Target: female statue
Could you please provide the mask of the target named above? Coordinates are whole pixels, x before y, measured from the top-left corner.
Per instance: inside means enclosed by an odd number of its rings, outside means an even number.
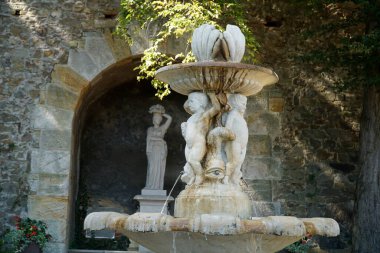
[[[147,133],[147,137],[146,150],[148,161],[147,177],[145,189],[157,189],[162,190],[163,186],[166,163],[167,151],[167,145],[164,139],[164,135],[166,134],[168,128],[172,121],[172,116],[165,114],[165,110],[163,106],[158,104],[150,107],[149,112],[153,114],[153,126],[148,128]],[[166,120],[165,124],[160,125],[163,119],[165,116]]]

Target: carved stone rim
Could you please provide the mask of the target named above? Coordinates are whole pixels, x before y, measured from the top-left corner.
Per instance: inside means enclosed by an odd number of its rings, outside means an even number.
[[[156,72],[156,78],[161,81],[168,83],[173,90],[181,94],[186,95],[195,91],[214,91],[230,93],[239,93],[246,96],[254,95],[260,91],[264,86],[276,83],[279,79],[277,75],[273,70],[256,65],[228,62],[203,61],[203,62],[176,64],[163,67]]]

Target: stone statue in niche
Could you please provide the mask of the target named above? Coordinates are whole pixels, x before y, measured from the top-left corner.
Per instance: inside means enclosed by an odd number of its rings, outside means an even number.
[[[213,119],[220,111],[220,105],[214,93],[208,94],[211,101],[211,108],[209,105],[209,100],[207,94],[200,92],[193,92],[188,95],[188,100],[185,102],[184,107],[187,112],[192,115],[187,121],[181,124],[181,128],[183,136],[186,142],[185,153],[186,160],[187,162],[184,168],[184,173],[181,178],[185,182],[189,185],[193,184],[200,184],[203,180],[203,171],[201,163],[207,151],[206,138]]]
[[[228,98],[229,103],[232,108],[229,112],[224,114],[223,116],[226,116],[225,123],[225,127],[231,131],[234,134],[235,138],[234,140],[226,142],[225,147],[225,151],[227,160],[226,169],[226,174],[224,179],[224,183],[228,183],[230,181],[235,184],[239,184],[240,180],[242,176],[241,169],[246,153],[246,149],[248,141],[248,127],[246,122],[244,118],[244,114],[246,109],[247,101],[247,97],[239,94],[230,94]]]
[[[153,126],[148,128],[147,133],[146,152],[148,161],[147,176],[146,185],[144,189],[155,189],[162,190],[163,188],[165,169],[166,165],[167,149],[167,145],[164,139],[164,137],[172,121],[172,117],[165,113],[165,108],[161,105],[157,104],[150,107],[149,113],[153,114]],[[165,123],[161,125],[164,116],[166,119]]]

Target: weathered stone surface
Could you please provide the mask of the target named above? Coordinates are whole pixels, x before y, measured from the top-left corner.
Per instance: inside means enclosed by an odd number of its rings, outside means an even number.
[[[40,146],[42,149],[49,150],[69,150],[71,145],[71,132],[69,131],[53,130],[43,130],[41,131],[40,142]]]
[[[254,180],[262,179],[266,180],[271,179],[280,179],[282,174],[280,166],[279,160],[278,160],[271,158],[256,158],[248,156],[247,156],[242,169],[244,178]]]
[[[272,201],[272,188],[271,181],[269,180],[246,180],[247,184],[248,184],[249,188],[247,192],[250,196],[251,199],[255,201],[268,201],[268,202]]]
[[[31,173],[46,173],[59,174],[68,175],[70,166],[70,151],[53,151],[47,150],[33,149],[31,156]]]
[[[47,243],[46,248],[45,247],[44,251],[54,253],[66,253],[67,251],[67,245],[64,243]]]
[[[93,61],[86,51],[80,50],[81,49],[77,50],[70,50],[70,52],[68,60],[68,65],[74,70],[87,80],[91,80],[100,72],[97,66]]]
[[[103,36],[102,37],[101,33],[99,37],[87,37],[86,40],[85,45],[85,49],[92,60],[96,65],[97,65],[98,69],[103,69],[115,62],[115,60],[112,54],[112,52]]]
[[[75,93],[79,91],[84,87],[88,85],[88,81],[83,77],[67,65],[64,65],[58,64],[54,66],[54,70],[52,74],[52,81],[55,83],[60,83],[61,85],[65,85],[68,89],[72,89]]]
[[[68,175],[46,174],[44,173],[39,175],[39,184],[37,192],[37,194],[41,196],[45,195],[50,196],[68,196],[69,185],[68,183],[69,179]]]
[[[263,90],[254,96],[249,97],[247,105],[248,117],[253,113],[258,112],[263,112],[267,110],[268,108],[268,91],[267,93],[268,88],[266,86]]]
[[[55,219],[53,220],[60,219],[67,219],[67,211],[68,197],[54,197],[46,196],[30,195],[28,198],[28,213],[31,218],[38,219]]]
[[[265,135],[269,134],[270,135],[278,135],[280,132],[280,124],[278,116],[270,113],[264,113],[257,115],[252,119],[247,121],[248,126],[250,134]]]
[[[78,95],[62,87],[52,84],[50,85],[49,85],[47,89],[47,93],[46,104],[52,106],[53,106],[64,109],[73,110],[75,107],[77,103]]]
[[[106,40],[109,47],[110,47],[114,57],[117,60],[125,59],[130,56],[131,56],[131,53],[129,45],[127,44],[125,40],[124,40],[119,37],[115,36],[114,37],[110,31],[106,31],[104,35],[105,39]]]
[[[45,129],[66,130],[70,130],[72,126],[73,111],[68,110],[64,110],[56,108],[49,106],[42,106],[38,105],[35,109],[33,114],[34,122],[33,127],[37,129]]]
[[[273,98],[269,98],[269,110],[273,112],[281,112],[283,111],[285,102],[283,98],[271,97]]]
[[[281,203],[279,202],[275,202],[257,201],[253,201],[253,213],[254,217],[261,217],[274,216],[278,216],[283,214],[281,207]]]
[[[47,224],[48,228],[48,232],[52,237],[51,243],[64,243],[67,237],[66,231],[67,227],[67,221],[62,219],[58,219],[54,220],[45,220],[45,221]]]
[[[283,202],[290,201],[294,201],[303,202],[305,198],[305,189],[306,187],[302,181],[293,181],[293,182],[289,180],[275,180],[277,181],[272,181],[272,192],[273,196],[272,197],[274,201],[279,201]]]
[[[271,140],[269,135],[251,135],[249,136],[249,140],[248,142],[250,143],[247,148],[248,148],[247,153],[251,155],[258,156],[271,156],[272,150]]]

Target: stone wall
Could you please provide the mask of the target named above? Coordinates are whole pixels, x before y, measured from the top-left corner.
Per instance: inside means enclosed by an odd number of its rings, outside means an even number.
[[[341,237],[334,239],[322,238],[318,239],[321,248],[340,249],[349,248],[356,177],[358,173],[358,156],[359,120],[361,109],[361,100],[360,91],[348,92],[338,92],[334,87],[334,82],[339,76],[339,72],[334,76],[330,76],[326,73],[319,73],[320,66],[313,65],[300,61],[298,57],[319,44],[328,42],[329,37],[322,37],[315,40],[308,40],[304,34],[309,27],[320,25],[328,16],[320,17],[289,1],[275,1],[256,1],[252,6],[252,16],[250,21],[261,48],[258,58],[261,64],[270,66],[276,71],[280,79],[279,83],[266,89],[256,98],[250,98],[251,110],[248,114],[248,122],[251,130],[250,141],[251,151],[245,160],[253,162],[245,165],[245,176],[248,182],[253,188],[253,195],[256,200],[264,201],[263,209],[288,215],[296,215],[300,217],[323,216],[335,218],[341,226]]]
[[[76,153],[71,152],[76,144],[71,137],[81,133],[74,129],[72,120],[76,118],[75,124],[84,118],[76,117],[79,108],[86,110],[87,97],[91,95],[93,100],[126,76],[113,74],[106,77],[109,81],[108,86],[99,86],[102,75],[110,69],[128,65],[132,58],[139,55],[148,43],[147,39],[137,32],[137,43],[130,47],[110,34],[110,29],[115,25],[114,16],[117,11],[117,3],[105,0],[67,1],[33,1],[7,0],[0,3],[0,55],[0,173],[0,230],[11,224],[13,215],[29,216],[46,220],[54,239],[45,252],[64,252],[68,244],[67,231],[69,207],[76,193],[69,187],[75,184]],[[311,23],[320,21],[286,1],[257,0],[252,5],[250,22],[256,32],[257,39],[262,46],[258,57],[260,64],[272,67],[279,75],[280,81],[277,85],[265,89],[256,97],[250,98],[248,103],[247,118],[250,129],[249,147],[243,170],[245,179],[251,187],[251,194],[264,214],[271,213],[302,216],[326,216],[336,218],[340,223],[343,235],[338,239],[324,239],[320,241],[321,247],[347,248],[349,242],[355,178],[357,174],[357,159],[360,104],[360,96],[355,94],[335,92],[332,85],[334,78],[325,74],[318,74],[313,67],[298,62],[294,56],[302,54],[307,48],[318,42],[306,42],[301,34]],[[178,42],[174,42],[169,50],[178,51]],[[97,95],[90,94],[98,87]]]

